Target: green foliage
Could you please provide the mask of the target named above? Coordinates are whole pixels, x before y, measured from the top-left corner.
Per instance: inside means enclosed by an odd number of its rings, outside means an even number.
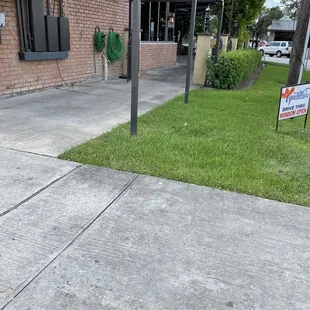
[[[183,13],[180,13],[176,14],[175,33],[177,34],[176,37],[176,42],[181,46],[184,39],[188,37],[190,29],[190,14],[187,12]],[[198,33],[203,31],[203,25],[204,21],[203,20],[203,16],[199,15],[197,15],[196,19],[195,32]]]
[[[300,8],[301,0],[281,0],[281,2],[284,7],[284,11],[289,17],[293,19],[297,19],[298,13]]]
[[[229,33],[230,26],[233,20],[238,20],[239,28],[239,34],[238,32],[239,40],[239,47],[241,47],[248,37],[248,32],[246,29],[246,27],[254,23],[257,18],[263,9],[265,0],[225,0],[224,5],[223,25],[222,26],[221,33]],[[215,4],[217,5],[212,6],[212,14],[216,14],[219,10],[220,4]]]
[[[300,117],[281,122],[279,132],[275,132],[275,122],[278,109],[280,88],[279,82],[287,76],[289,68],[267,64],[255,85],[244,90],[233,91],[200,89],[191,91],[189,104],[185,105],[183,96],[178,97],[166,104],[162,105],[139,118],[138,137],[130,136],[130,127],[128,123],[117,127],[99,137],[74,148],[61,155],[61,159],[69,159],[77,162],[160,177],[239,192],[302,205],[310,206],[310,125],[307,131],[295,130],[303,126],[304,118]],[[310,72],[305,71],[304,80],[310,80]]]
[[[222,53],[219,55],[217,63],[214,62],[213,58],[207,58],[207,78],[211,83],[213,87],[221,89],[231,89],[235,87],[243,81],[247,79],[251,74],[253,72],[259,68],[261,64],[261,54],[256,50],[239,50],[226,53]]]
[[[238,35],[239,41],[238,39],[238,44],[237,48],[240,49],[242,49],[245,41],[246,43],[251,37],[246,25],[247,24],[243,21],[242,21],[240,22],[239,23],[239,28]]]
[[[284,14],[280,7],[276,6],[277,7],[269,8],[264,8],[256,22],[249,27],[249,29],[252,33],[253,38],[262,38],[267,34],[267,30],[270,25],[271,25],[273,20],[277,20],[281,19],[284,15]]]
[[[239,37],[240,44],[242,44],[247,40],[247,36],[245,32],[245,28],[249,25],[252,24],[259,15],[261,12],[264,6],[265,0],[236,0],[236,3],[234,9],[236,15],[237,15],[236,19],[238,20],[239,24],[240,25],[244,25],[244,27],[240,27],[239,30]]]

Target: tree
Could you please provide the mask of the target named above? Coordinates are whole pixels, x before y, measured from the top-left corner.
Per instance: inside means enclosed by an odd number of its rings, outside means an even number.
[[[177,34],[176,37],[176,42],[178,43],[178,47],[181,48],[184,39],[188,36],[190,29],[190,13],[186,12],[178,14],[176,14],[175,33]],[[197,15],[196,18],[195,32],[202,32],[203,30],[203,18],[201,15]]]
[[[223,22],[222,26],[221,33],[229,34],[230,25],[233,20],[238,20],[239,28],[239,44],[243,45],[244,41],[247,40],[249,34],[248,33],[247,26],[251,25],[256,19],[258,17],[264,6],[265,0],[225,0]],[[180,35],[178,35],[177,41],[180,45],[189,32],[190,22],[190,14],[187,12],[185,12],[180,14],[176,13],[176,33]],[[196,31],[200,33],[200,28],[202,31],[203,23],[203,15],[197,14],[196,27]],[[216,3],[211,6],[212,15],[217,15],[220,8],[220,4]],[[215,19],[211,19],[211,26],[215,25]]]
[[[286,15],[293,19],[296,19],[298,15],[298,13],[300,9],[301,0],[281,0],[281,4],[282,3],[284,7],[284,11]]]
[[[278,7],[268,8],[264,8],[260,15],[259,16],[256,22],[249,27],[249,29],[252,33],[252,37],[256,39],[262,38],[267,34],[268,28],[271,24],[272,24],[273,20],[278,20],[283,17],[284,14],[280,7],[276,6]]]
[[[296,31],[294,37],[293,50],[292,48],[291,62],[288,79],[288,84],[297,84],[298,80],[298,77],[301,65],[305,42],[306,44],[306,35],[309,22],[310,14],[310,0],[302,0],[300,4],[300,8],[299,10]]]
[[[229,33],[230,25],[233,20],[237,20],[239,27],[239,31],[238,35],[239,37],[238,45],[242,46],[244,42],[248,39],[249,34],[247,28],[249,25],[253,24],[263,9],[265,0],[225,0],[223,23],[221,31],[223,33]],[[219,5],[213,5],[212,12],[216,14],[219,9]]]

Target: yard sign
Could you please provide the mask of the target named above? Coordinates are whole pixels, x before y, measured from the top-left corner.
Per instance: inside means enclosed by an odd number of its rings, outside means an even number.
[[[276,130],[278,130],[278,125],[279,121],[287,119],[294,118],[300,116],[305,116],[304,129],[306,126],[308,113],[308,109],[310,96],[310,82],[305,84],[301,84],[287,87],[281,87],[281,94],[278,112]]]

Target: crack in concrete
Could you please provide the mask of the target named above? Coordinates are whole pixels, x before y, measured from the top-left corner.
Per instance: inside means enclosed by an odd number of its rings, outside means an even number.
[[[37,156],[50,158],[55,159],[57,159],[57,157],[50,155],[44,154],[28,151],[25,150],[12,148],[8,147],[0,146],[1,149],[13,151],[21,153],[23,153]]]
[[[37,191],[12,207],[1,213],[0,214],[0,218],[17,209],[24,204],[41,193],[45,190],[52,186],[54,184],[66,177],[70,174],[74,172],[78,169],[82,167],[84,165],[78,165],[78,166],[74,168],[65,174],[51,182]]]
[[[57,253],[50,260],[46,265],[28,280],[24,281],[24,285],[21,285],[19,288],[5,305],[0,309],[3,310],[19,295],[36,279],[66,250],[83,234],[100,218],[102,214],[106,211],[126,193],[133,185],[139,176],[137,173],[132,179],[125,184],[106,207],[98,214],[92,219],[87,222],[73,238],[70,242],[69,242]],[[74,168],[75,170],[81,166]]]

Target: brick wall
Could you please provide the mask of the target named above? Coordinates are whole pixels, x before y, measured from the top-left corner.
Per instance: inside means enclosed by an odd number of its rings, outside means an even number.
[[[163,66],[176,64],[177,52],[177,44],[169,42],[141,42],[141,65],[140,69],[143,70],[150,69],[158,67],[163,67]]]
[[[103,77],[103,60],[98,52],[95,57],[97,68],[97,73],[95,73],[94,64],[93,41],[94,28],[98,25],[106,34],[111,26],[123,36],[126,25],[128,25],[128,2],[120,0],[64,0],[64,11],[70,22],[71,49],[68,60],[58,60],[59,68],[58,72],[57,60],[27,62],[23,61],[19,61],[18,55],[19,49],[19,38],[16,7],[16,0],[0,0],[0,11],[5,13],[7,24],[2,31],[2,45],[0,45],[0,95],[9,95],[14,93],[31,91],[62,84],[64,84],[59,74],[59,70],[64,79],[68,83],[73,83],[92,78]],[[122,73],[122,69],[123,61],[109,65],[109,74],[118,74]],[[56,7],[58,7],[58,0],[56,0]],[[53,8],[53,0],[51,2]]]

